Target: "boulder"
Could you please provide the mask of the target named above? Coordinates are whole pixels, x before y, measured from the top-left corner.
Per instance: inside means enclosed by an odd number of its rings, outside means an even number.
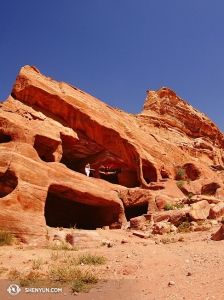
[[[212,235],[211,240],[217,241],[224,240],[224,224],[222,224],[218,231]]]
[[[137,216],[139,217],[131,218],[130,221],[130,225],[131,229],[137,230],[141,230],[145,224],[146,220],[147,219],[143,216]]]
[[[159,234],[161,235],[165,233],[169,233],[171,229],[170,226],[171,225],[166,222],[157,222],[159,223],[155,223],[152,231],[153,234]]]
[[[209,217],[212,219],[216,219],[224,215],[224,201],[220,202],[210,208]]]
[[[176,200],[166,195],[157,195],[155,199],[156,204],[158,208],[158,209],[162,210],[160,209],[164,209],[165,205],[168,204],[172,205],[175,204],[176,201],[174,201]]]
[[[198,220],[202,220],[207,219],[207,218],[209,215],[210,207],[209,203],[205,200],[203,200],[196,203],[192,204],[189,212],[189,215],[191,219],[196,221]]]

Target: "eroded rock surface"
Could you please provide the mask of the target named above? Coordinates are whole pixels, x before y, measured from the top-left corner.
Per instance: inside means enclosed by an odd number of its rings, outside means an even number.
[[[152,213],[164,208],[162,201],[156,203],[155,199],[158,195],[163,199],[172,199],[172,204],[191,194],[205,194],[209,197],[216,197],[217,203],[224,200],[223,177],[223,150],[224,142],[223,135],[212,121],[176,95],[172,90],[165,88],[156,91],[148,91],[143,111],[136,116],[109,106],[75,87],[63,82],[58,82],[41,74],[36,67],[26,66],[21,69],[8,99],[0,106],[0,227],[10,230],[24,241],[45,239],[47,227],[75,227],[89,229],[106,226],[113,228],[119,228],[125,225],[129,219]],[[89,162],[92,169],[89,177],[85,176],[84,167]],[[183,178],[177,179],[177,168],[184,170]],[[107,166],[110,171],[105,171]]]

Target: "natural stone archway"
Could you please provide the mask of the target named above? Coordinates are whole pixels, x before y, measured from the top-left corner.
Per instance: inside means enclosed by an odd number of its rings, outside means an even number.
[[[68,187],[66,191],[60,192],[59,190],[64,187],[55,186],[49,187],[49,189],[45,205],[45,214],[46,224],[51,227],[57,227],[72,228],[74,227],[84,229],[89,229],[93,230],[97,228],[110,225],[119,221],[120,207],[118,204],[114,203],[109,204],[98,202],[91,204],[90,200],[88,204],[88,196],[86,196],[86,193],[82,194],[79,194],[72,190],[68,190]]]
[[[0,177],[0,198],[2,198],[6,196],[12,192],[17,186],[18,184],[18,180],[14,172],[10,170],[7,170],[4,174],[4,175]]]
[[[60,143],[60,141],[55,140],[45,136],[39,135],[38,134],[35,136],[34,147],[38,154],[41,159],[46,162],[55,162],[55,158],[54,154],[58,147]]]
[[[11,136],[6,134],[2,132],[0,132],[0,143],[7,143],[11,141],[12,140]]]

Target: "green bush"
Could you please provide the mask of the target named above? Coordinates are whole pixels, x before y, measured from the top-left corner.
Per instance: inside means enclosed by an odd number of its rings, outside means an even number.
[[[184,169],[182,168],[178,168],[176,171],[176,178],[177,180],[181,180],[185,179],[186,174]]]
[[[190,232],[190,226],[191,226],[190,222],[186,221],[187,222],[182,222],[178,227],[178,232],[180,232],[185,233]]]
[[[172,204],[166,203],[164,207],[164,210],[168,211],[169,210],[173,210],[174,208],[174,206]]]
[[[13,241],[13,235],[11,233],[4,230],[0,230],[0,246],[9,245],[11,245]]]
[[[176,182],[177,185],[180,190],[183,185],[184,185],[184,181],[182,180],[180,180]]]

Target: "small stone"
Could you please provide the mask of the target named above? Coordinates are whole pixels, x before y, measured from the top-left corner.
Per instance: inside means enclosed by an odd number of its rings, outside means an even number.
[[[128,253],[127,258],[130,258],[130,255]]]
[[[174,281],[169,281],[168,286],[172,286],[175,285]]]
[[[123,238],[121,242],[122,244],[127,243],[128,243],[128,240]]]

